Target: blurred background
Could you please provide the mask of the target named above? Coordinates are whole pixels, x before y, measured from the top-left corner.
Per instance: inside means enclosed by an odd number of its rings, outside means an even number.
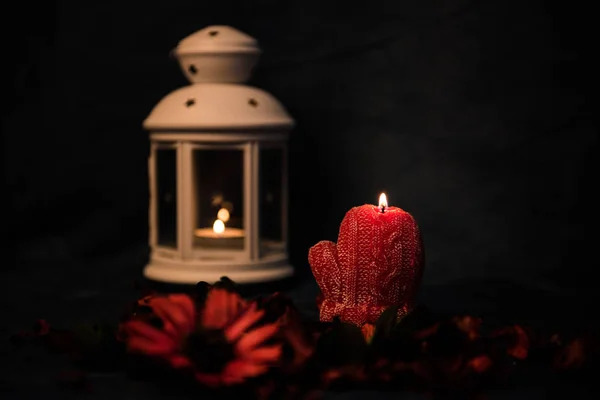
[[[7,200],[2,226],[7,237],[1,275],[5,308],[25,295],[32,310],[41,310],[63,295],[78,300],[133,287],[148,259],[148,166],[149,138],[141,124],[159,99],[187,83],[170,51],[186,36],[209,25],[228,24],[256,38],[264,51],[251,84],[267,90],[280,100],[298,122],[290,141],[290,252],[300,279],[312,279],[307,260],[308,248],[322,239],[336,240],[340,222],[349,207],[376,202],[380,191],[386,191],[390,204],[411,212],[422,229],[427,257],[425,286],[494,280],[518,282],[524,287],[567,293],[595,290],[596,244],[592,237],[598,225],[598,133],[592,119],[592,93],[596,87],[593,14],[582,5],[536,1],[367,1],[353,6],[318,0],[262,1],[173,1],[165,2],[43,2],[36,6],[17,2],[13,11],[3,14],[13,25],[3,27],[5,83],[2,124],[4,193]]]

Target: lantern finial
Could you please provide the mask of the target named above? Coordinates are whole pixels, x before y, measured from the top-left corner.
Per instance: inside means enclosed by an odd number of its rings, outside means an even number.
[[[243,83],[248,81],[260,55],[261,51],[256,40],[243,32],[228,26],[216,25],[207,27],[192,34],[180,41],[174,52],[185,75],[191,83]]]

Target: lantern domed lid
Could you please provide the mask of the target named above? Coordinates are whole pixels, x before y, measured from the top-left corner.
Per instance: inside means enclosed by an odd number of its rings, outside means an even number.
[[[192,34],[181,40],[175,50],[176,55],[190,54],[235,53],[242,53],[246,52],[255,53],[261,52],[257,40],[246,34],[232,27],[220,25],[216,25],[207,27]]]
[[[186,86],[176,90],[164,97],[154,108],[144,122],[144,128],[151,130],[220,130],[261,129],[292,129],[294,121],[278,100],[268,93],[258,88],[243,85],[216,83],[204,83]]]

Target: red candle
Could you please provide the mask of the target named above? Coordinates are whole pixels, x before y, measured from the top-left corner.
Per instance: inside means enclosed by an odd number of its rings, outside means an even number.
[[[324,298],[320,305],[320,320],[331,321],[336,315],[343,321],[361,326],[366,323],[375,323],[380,314],[387,308],[395,305],[399,307],[398,317],[402,318],[413,308],[415,296],[421,281],[424,263],[424,255],[420,232],[414,218],[407,212],[397,207],[388,207],[386,196],[381,194],[379,206],[366,204],[349,210],[341,223],[337,244],[330,241],[321,241],[309,250],[309,262],[314,276],[321,289]]]

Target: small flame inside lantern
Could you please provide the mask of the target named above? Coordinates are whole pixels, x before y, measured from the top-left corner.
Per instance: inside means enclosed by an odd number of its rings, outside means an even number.
[[[222,221],[225,222],[226,222],[229,220],[230,216],[229,210],[225,209],[227,208],[222,208],[218,211],[217,216],[217,218]]]
[[[385,194],[386,193],[381,193],[380,197],[379,198],[379,208],[382,213],[386,211],[384,210],[388,207],[387,198]]]
[[[213,225],[213,231],[217,234],[221,234],[223,233],[225,229],[225,225],[223,221],[219,219],[216,219]]]

